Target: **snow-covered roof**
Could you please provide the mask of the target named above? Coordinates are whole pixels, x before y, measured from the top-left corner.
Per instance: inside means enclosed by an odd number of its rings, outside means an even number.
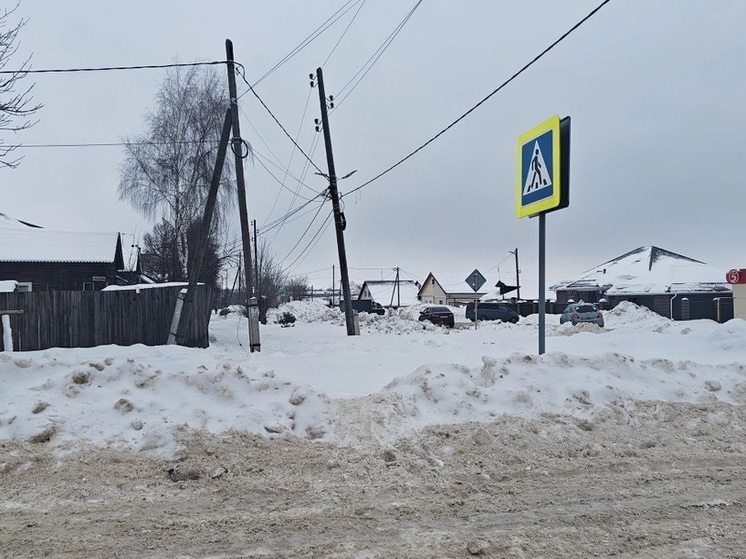
[[[3,213],[0,213],[0,227],[13,228],[21,229],[34,228],[40,228],[40,226],[36,225],[20,220],[15,219]]]
[[[53,230],[32,226],[14,225],[14,219],[6,222],[7,216],[0,220],[0,261],[7,262],[81,262],[112,263],[116,261],[119,233],[74,232]]]
[[[610,296],[674,293],[728,292],[732,290],[725,280],[724,271],[688,257],[653,246],[638,248],[586,271],[577,278],[550,286],[551,290],[598,290]]]
[[[410,306],[420,303],[417,297],[420,287],[414,280],[400,280],[398,282],[395,280],[368,280],[364,283],[371,295],[372,299],[383,306]]]
[[[14,292],[17,286],[16,280],[0,280],[0,293]]]
[[[103,288],[102,291],[139,291],[142,289],[163,289],[177,287],[188,287],[188,282],[166,282],[162,283],[144,283],[129,285],[110,285]],[[198,283],[198,285],[205,285],[202,283]]]

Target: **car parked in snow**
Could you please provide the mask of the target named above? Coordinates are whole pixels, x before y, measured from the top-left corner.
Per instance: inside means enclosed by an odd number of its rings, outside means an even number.
[[[520,315],[504,303],[494,302],[479,302],[476,306],[476,318],[475,315],[475,303],[471,302],[466,305],[465,314],[466,318],[474,322],[477,317],[480,320],[496,320],[504,322],[509,322],[514,324],[519,321]]]
[[[596,304],[580,302],[568,304],[560,317],[560,325],[570,321],[574,326],[580,323],[592,323],[596,324],[600,327],[604,327],[604,316]]]
[[[453,327],[455,323],[455,320],[453,312],[445,306],[429,306],[421,311],[419,317],[418,321],[428,321],[436,325],[441,325],[449,327]]]

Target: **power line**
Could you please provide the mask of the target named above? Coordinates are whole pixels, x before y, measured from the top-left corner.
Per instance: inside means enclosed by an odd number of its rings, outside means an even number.
[[[253,154],[264,160],[278,170],[283,172],[301,185],[311,190],[314,194],[318,194],[319,191],[301,181],[301,180],[290,173],[288,169],[272,161],[271,159],[253,149]],[[284,189],[288,190],[295,195],[301,198],[305,199],[296,192],[291,189],[282,181],[276,177],[272,176]],[[260,161],[260,164],[264,165]]]
[[[64,148],[109,147],[141,146],[146,145],[170,145],[174,144],[185,145],[201,143],[199,140],[186,140],[182,141],[146,141],[124,142],[106,142],[68,143],[28,144],[20,144],[17,148]]]
[[[333,267],[332,266],[328,266],[328,267],[323,268],[308,272],[304,272],[296,275],[312,275],[323,271],[327,271],[332,269]]]
[[[268,71],[257,80],[253,85],[256,86],[302,50],[322,34],[330,27],[340,19],[356,5],[361,0],[357,0],[352,6],[348,7],[354,0],[349,0],[315,30],[302,41]]]
[[[419,147],[391,166],[368,181],[341,196],[343,198],[361,189],[382,177],[409,159],[429,145],[456,125],[515,79],[545,55],[604,7],[612,0],[605,0],[599,5],[535,57],[489,94],[466,112]]]
[[[275,176],[272,172],[264,163],[261,158],[257,160],[259,163],[272,178],[283,188],[287,190],[295,196],[304,200],[309,201],[311,200],[295,192],[283,183],[280,179]],[[310,189],[312,187],[306,187]]]
[[[159,64],[147,65],[120,66],[77,68],[45,69],[11,70],[1,70],[0,74],[45,74],[68,73],[97,72],[134,70],[153,69],[162,69],[182,67],[186,67],[227,64],[227,61],[206,61],[204,62]]]
[[[287,260],[293,252],[298,246],[301,242],[306,234],[309,230],[320,213],[324,206],[322,203],[319,207],[316,213],[311,220],[306,228],[300,236],[298,240],[295,244],[286,255],[286,256],[279,261],[277,265],[281,265],[285,260]]]
[[[243,65],[236,63],[236,66],[240,68],[239,74],[250,90],[277,124],[296,147],[312,165],[315,168],[320,172],[324,173],[311,159],[288,132],[285,127],[284,127],[251,85],[246,78]]]
[[[330,220],[334,213],[330,211],[325,220],[317,231],[315,235],[314,235],[298,257],[289,265],[284,269],[287,271],[291,269],[294,265],[300,262],[310,253],[321,238],[319,235],[323,233],[331,222]]]
[[[366,1],[367,0],[362,0],[357,10],[350,21],[338,40],[337,41],[327,57],[324,61],[320,66],[324,67],[338,47],[341,42],[354,22],[360,12]]]
[[[342,87],[337,96],[343,95],[342,99],[338,100],[336,104],[337,109],[341,105],[365,77],[391,44],[404,26],[415,12],[422,2],[422,0],[418,0],[414,6],[401,22],[397,26],[394,30],[384,41],[367,61],[363,65],[353,77]],[[363,70],[365,70],[363,74],[351,88],[347,94],[343,94],[348,87]]]
[[[298,206],[279,218],[263,226],[259,229],[258,234],[264,234],[275,227],[279,226],[286,221],[291,217],[303,209],[311,203],[317,198],[323,197],[326,193],[321,193],[314,198]]]

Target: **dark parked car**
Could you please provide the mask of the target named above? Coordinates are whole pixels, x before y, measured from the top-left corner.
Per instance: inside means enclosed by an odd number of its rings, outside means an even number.
[[[604,327],[604,319],[600,310],[595,304],[585,303],[581,302],[568,304],[560,317],[560,324],[570,322],[574,325],[583,322],[596,324],[600,327]]]
[[[422,310],[419,317],[419,321],[428,321],[436,325],[441,325],[449,327],[453,327],[455,322],[454,316],[450,309],[444,306],[430,306]]]
[[[520,317],[515,311],[503,303],[495,302],[478,302],[477,307],[477,318],[480,320],[496,320],[504,322],[517,323]],[[475,321],[475,303],[471,302],[466,305],[465,315],[467,319]]]
[[[385,309],[378,303],[374,301],[365,299],[360,300],[356,299],[352,299],[352,310],[359,312],[364,312],[372,314],[385,315]],[[345,301],[341,300],[339,305],[340,309],[345,313]]]

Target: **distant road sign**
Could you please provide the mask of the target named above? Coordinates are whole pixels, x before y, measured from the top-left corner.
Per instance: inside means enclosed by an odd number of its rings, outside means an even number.
[[[568,191],[567,187],[568,177],[563,165],[569,165],[569,118],[563,119],[556,115],[521,135],[518,140],[517,160],[517,183],[516,188],[517,218],[530,216],[568,206]],[[566,125],[566,134],[561,135],[561,120]]]
[[[482,274],[476,269],[465,279],[466,283],[476,292],[483,286],[486,280]]]

